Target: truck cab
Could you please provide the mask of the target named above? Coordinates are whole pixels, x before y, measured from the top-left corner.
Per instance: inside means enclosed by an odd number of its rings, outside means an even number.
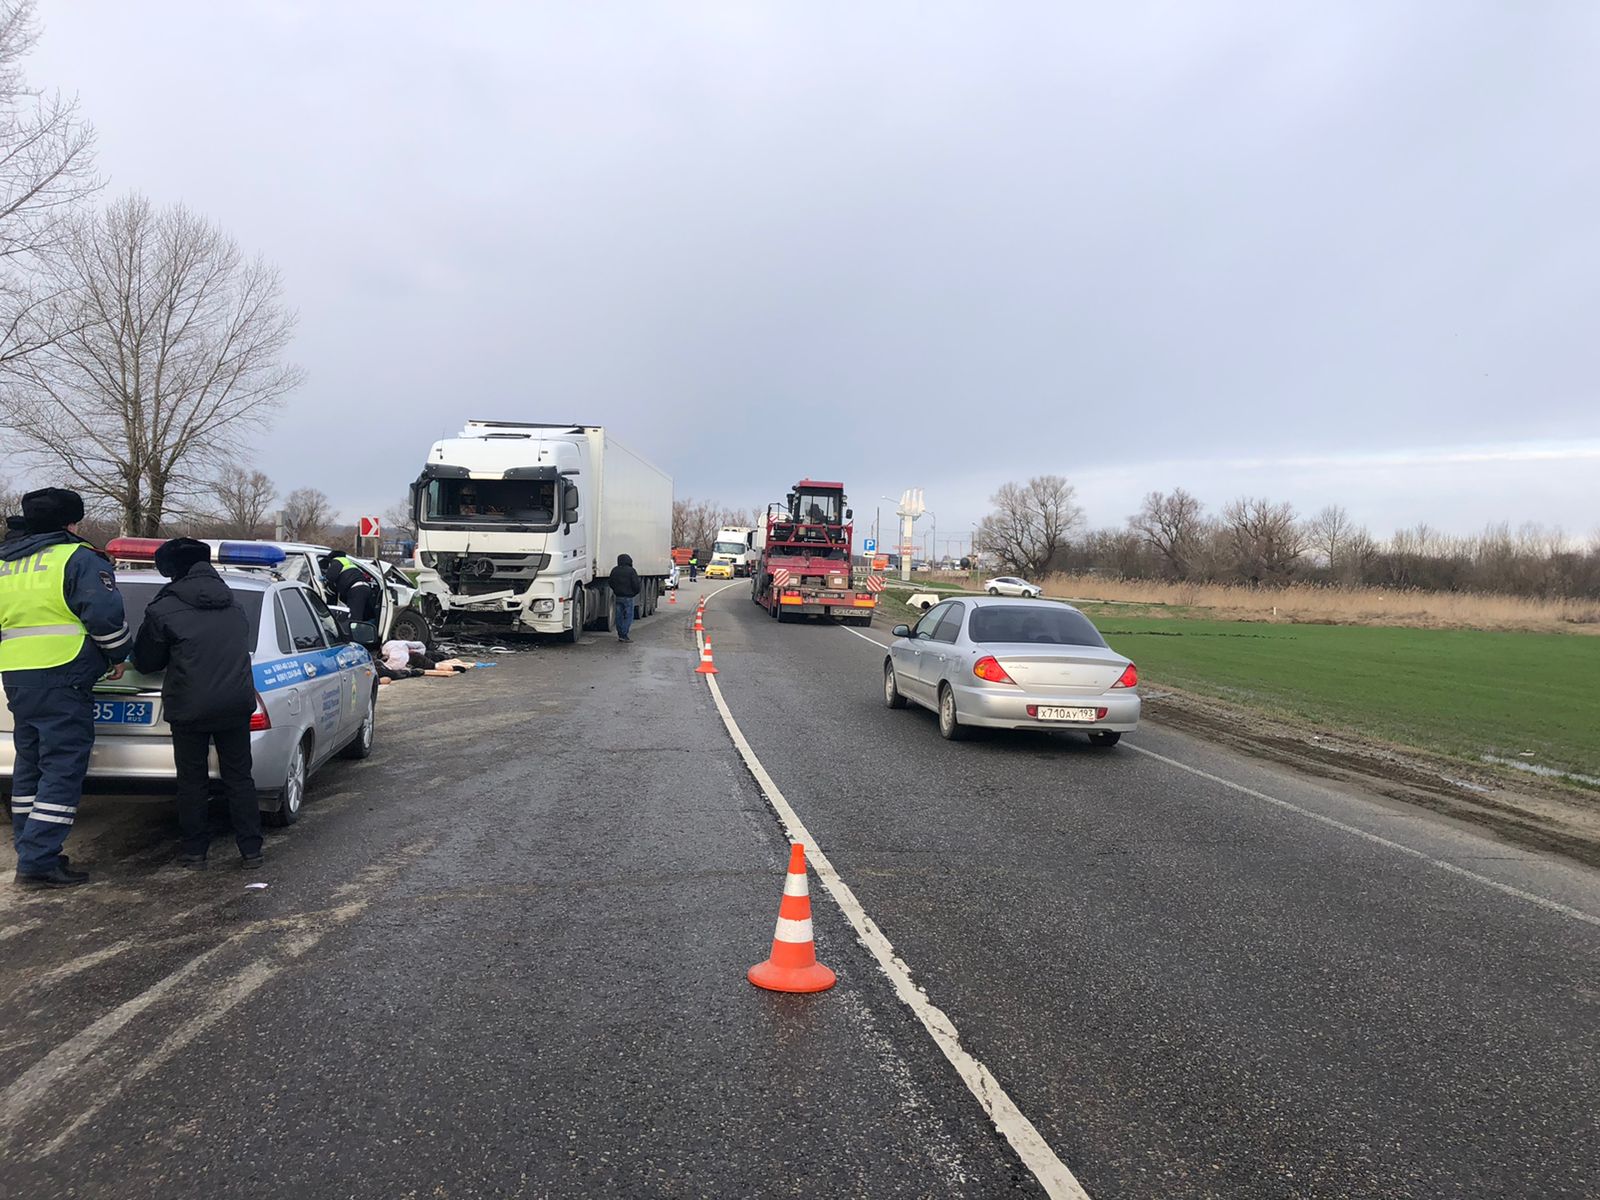
[[[753,571],[759,555],[756,545],[756,530],[752,527],[729,526],[719,529],[714,540],[709,566],[727,565],[731,570],[731,575],[735,577],[749,576]]]

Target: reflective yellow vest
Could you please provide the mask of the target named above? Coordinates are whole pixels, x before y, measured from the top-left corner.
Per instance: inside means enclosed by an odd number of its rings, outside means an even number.
[[[76,658],[87,636],[86,628],[68,606],[65,597],[65,569],[78,544],[70,543],[49,546],[38,553],[16,560],[0,560],[0,672],[49,668],[64,665]]]

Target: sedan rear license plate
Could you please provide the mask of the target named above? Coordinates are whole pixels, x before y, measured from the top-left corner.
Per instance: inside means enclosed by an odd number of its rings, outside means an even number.
[[[1077,707],[1039,706],[1037,710],[1038,719],[1056,721],[1095,721],[1097,714],[1096,708],[1091,707]]]
[[[113,701],[96,701],[94,707],[94,720],[97,725],[150,725],[154,723],[155,715],[154,703],[146,701],[115,700]]]

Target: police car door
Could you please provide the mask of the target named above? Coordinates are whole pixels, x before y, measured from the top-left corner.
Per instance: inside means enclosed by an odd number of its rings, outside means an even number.
[[[279,599],[283,605],[303,682],[298,687],[304,699],[304,720],[315,730],[313,762],[320,762],[343,745],[348,718],[346,710],[346,682],[338,660],[339,651],[344,648],[336,623],[316,594],[299,587],[287,587],[280,590]]]
[[[388,639],[397,611],[397,605],[391,586],[385,576],[381,559],[373,566],[364,561],[359,563],[365,573],[371,577],[374,593],[380,603],[377,621],[380,643]]]

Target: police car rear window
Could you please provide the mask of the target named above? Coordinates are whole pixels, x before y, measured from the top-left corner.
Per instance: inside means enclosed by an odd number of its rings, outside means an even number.
[[[136,633],[142,624],[147,606],[165,584],[153,581],[123,579],[118,581],[118,589],[123,595],[126,618],[129,629]],[[234,595],[247,617],[249,624],[249,645],[257,645],[264,592],[254,590],[248,591],[234,589]]]

